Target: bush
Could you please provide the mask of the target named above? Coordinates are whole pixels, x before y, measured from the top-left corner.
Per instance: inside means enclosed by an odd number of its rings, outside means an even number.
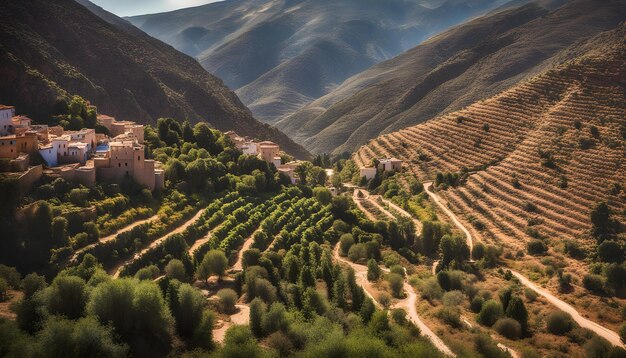
[[[1,278],[0,279],[0,302],[5,301],[8,297],[9,284],[8,283],[5,279]]]
[[[346,256],[354,243],[355,242],[353,237],[352,234],[347,233],[340,236],[340,252],[342,256]]]
[[[484,299],[481,297],[477,295],[478,296],[475,296],[471,302],[470,307],[471,311],[475,313],[479,313],[481,310],[484,303]]]
[[[567,313],[562,311],[554,311],[547,316],[547,330],[551,333],[557,335],[563,335],[568,332],[574,327],[574,323],[571,316]]]
[[[387,293],[385,292],[381,292],[378,296],[378,301],[384,308],[388,308],[390,306],[391,302],[391,296]]]
[[[491,327],[493,326],[498,319],[503,316],[504,312],[501,304],[494,300],[489,300],[483,304],[481,310],[478,315],[477,319],[480,324]]]
[[[392,291],[392,295],[397,298],[402,298],[403,296],[403,290],[404,280],[402,276],[396,273],[389,273],[386,277],[386,279],[389,283],[390,287]]]
[[[587,290],[592,291],[598,293],[602,293],[604,290],[604,279],[602,276],[593,274],[588,274],[584,276],[583,281],[583,285]]]
[[[459,309],[456,307],[443,306],[440,310],[437,311],[436,316],[445,323],[453,327],[457,328],[461,327],[461,322]]]
[[[447,306],[455,307],[461,305],[465,298],[462,292],[457,290],[453,290],[455,291],[446,292],[443,296],[443,304]]]
[[[230,313],[234,311],[236,303],[237,303],[238,297],[237,293],[234,290],[227,288],[218,291],[217,296],[219,299],[221,307],[224,313]]]
[[[520,323],[515,320],[511,318],[501,318],[494,324],[494,328],[498,333],[507,338],[512,340],[516,340],[521,337],[522,331]]]
[[[422,283],[420,289],[423,298],[430,300],[441,299],[444,293],[436,278],[432,277]]]
[[[37,292],[43,289],[47,286],[44,275],[43,277],[35,273],[31,273],[23,278],[21,287],[24,293],[24,298],[29,298],[33,296]]]
[[[525,297],[529,300],[527,301],[534,302],[538,297],[538,293],[535,291],[529,288],[525,288],[524,293],[525,293]]]
[[[540,240],[531,240],[527,245],[527,249],[529,254],[534,255],[542,255],[546,253],[548,248],[544,242]]]
[[[620,337],[623,343],[626,343],[626,323],[625,323],[621,325],[619,332]]]

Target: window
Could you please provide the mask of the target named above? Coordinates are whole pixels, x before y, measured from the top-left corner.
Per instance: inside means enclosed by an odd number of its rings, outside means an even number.
[[[126,168],[128,165],[128,163],[125,163]]]
[[[142,160],[141,159],[140,155],[139,157],[138,155],[138,161]]]
[[[118,167],[121,167],[121,163],[118,163]]]

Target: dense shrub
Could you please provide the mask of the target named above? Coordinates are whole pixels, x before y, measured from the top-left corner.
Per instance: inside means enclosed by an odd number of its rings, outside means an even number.
[[[527,249],[529,254],[534,255],[542,255],[546,253],[548,248],[544,242],[540,240],[531,240],[527,245]]]
[[[478,315],[477,320],[480,324],[490,327],[493,326],[498,319],[503,316],[503,310],[501,304],[494,300],[489,300],[483,304],[481,310]]]
[[[390,273],[386,275],[386,280],[387,280],[392,291],[392,295],[397,298],[402,298],[403,296],[403,290],[404,280],[402,276],[396,273]]]
[[[494,329],[500,334],[505,337],[509,339],[515,340],[521,338],[522,331],[520,323],[515,320],[511,318],[500,318],[494,325]]]
[[[548,315],[546,319],[548,333],[549,332],[556,335],[562,335],[570,331],[574,327],[574,323],[571,316],[567,313],[562,311],[554,311]]]
[[[238,298],[237,294],[234,290],[226,288],[227,289],[222,289],[218,291],[216,295],[219,299],[222,311],[226,313],[230,313],[234,311]]]
[[[604,290],[604,279],[602,276],[593,274],[588,274],[584,276],[583,281],[583,286],[588,290],[598,293],[602,293]]]

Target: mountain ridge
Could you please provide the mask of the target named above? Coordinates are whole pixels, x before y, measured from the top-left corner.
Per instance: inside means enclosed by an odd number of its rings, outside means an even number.
[[[232,0],[173,12],[126,18],[151,35],[173,45],[178,49],[197,58],[203,67],[223,79],[228,86],[236,92],[258,119],[270,123],[274,123],[331,90],[349,77],[383,60],[389,59],[438,32],[508,2],[508,0],[478,0],[474,1],[448,0],[438,2],[431,8],[424,6],[427,2],[422,0],[356,1],[307,0],[297,1],[275,0]]]
[[[578,0],[561,5],[553,2],[533,3],[510,9],[468,22],[436,36],[395,58],[381,63],[348,79],[332,92],[277,123],[277,127],[315,153],[351,151],[375,136],[415,124],[443,113],[454,111],[495,94],[555,64],[563,50],[602,31],[615,27],[626,15],[626,6],[617,1],[606,1],[599,7],[592,1]]]
[[[8,79],[0,88],[0,100],[5,103],[16,105],[18,112],[26,113],[37,119],[48,118],[60,98],[78,94],[98,107],[100,112],[142,123],[154,123],[158,117],[172,117],[196,122],[203,119],[219,130],[235,130],[240,134],[276,141],[287,151],[300,158],[307,158],[310,154],[279,131],[255,120],[250,112],[240,101],[234,93],[226,88],[221,80],[208,73],[192,58],[138,30],[125,21],[93,5],[88,9],[73,0],[32,1],[22,2],[12,0],[0,4],[1,73]],[[91,11],[99,12],[98,16]]]

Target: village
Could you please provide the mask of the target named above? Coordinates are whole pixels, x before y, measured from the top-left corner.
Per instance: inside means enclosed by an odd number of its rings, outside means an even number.
[[[0,105],[0,176],[17,179],[19,191],[24,193],[43,176],[58,177],[90,187],[97,182],[118,182],[125,178],[129,177],[142,186],[152,191],[165,188],[165,177],[163,163],[144,157],[144,126],[131,121],[119,121],[110,116],[102,114],[97,115],[97,123],[108,131],[108,135],[103,133],[96,133],[95,129],[85,128],[75,131],[64,130],[62,126],[51,126],[33,123],[31,119],[24,115],[16,115],[14,106]],[[294,160],[283,163],[282,153],[279,145],[270,141],[257,141],[239,135],[233,131],[229,131],[224,134],[229,137],[237,149],[246,155],[253,155],[275,166],[277,170],[290,178],[292,184],[297,183],[299,179],[295,169],[303,162]],[[401,160],[385,158],[378,161],[378,167],[360,167],[360,174],[368,180],[374,177],[377,171],[400,171],[402,164]]]

